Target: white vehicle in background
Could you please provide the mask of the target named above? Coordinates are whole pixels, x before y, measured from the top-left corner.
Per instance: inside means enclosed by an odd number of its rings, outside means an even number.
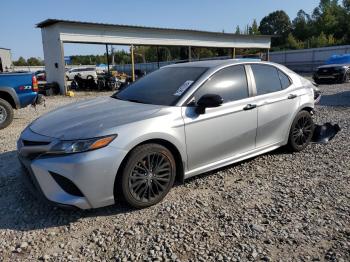
[[[97,77],[96,68],[92,67],[87,67],[89,68],[73,68],[66,71],[66,80],[74,80],[74,78],[77,74],[78,75],[83,79],[97,79]]]

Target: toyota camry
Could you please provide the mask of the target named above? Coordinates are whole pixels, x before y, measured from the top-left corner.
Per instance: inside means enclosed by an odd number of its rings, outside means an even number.
[[[240,59],[195,62],[166,66],[140,79],[124,89],[109,97],[101,97],[72,104],[55,110],[38,118],[23,131],[18,141],[18,155],[23,167],[23,174],[35,191],[56,204],[87,209],[111,205],[121,200],[136,208],[144,208],[160,202],[167,194],[175,182],[246,159],[286,146],[293,151],[300,151],[307,147],[313,136],[314,126],[312,116],[314,105],[314,87],[312,83],[281,65],[268,62]]]

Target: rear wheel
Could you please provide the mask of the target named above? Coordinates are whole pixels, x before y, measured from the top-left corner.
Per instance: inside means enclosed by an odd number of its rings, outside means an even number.
[[[138,147],[133,150],[130,155],[125,166],[120,179],[117,183],[117,190],[122,193],[122,196],[129,205],[136,208],[143,208],[151,206],[159,202],[167,195],[174,183],[176,172],[176,165],[174,157],[168,149],[158,144],[146,144]]]
[[[311,141],[313,135],[314,129],[314,125],[311,114],[306,111],[302,111],[297,114],[297,115],[294,120],[291,127],[289,136],[288,147],[293,151],[297,152],[301,151],[307,147]]]
[[[14,113],[12,107],[7,101],[0,98],[0,129],[3,129],[10,125],[13,120]]]

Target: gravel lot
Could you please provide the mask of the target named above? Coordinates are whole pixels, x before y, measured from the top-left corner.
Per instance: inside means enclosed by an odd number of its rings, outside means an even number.
[[[92,93],[79,93],[75,98],[63,97],[47,98],[46,107],[28,108],[16,112],[14,123],[7,129],[0,131],[0,261],[31,260],[46,260],[133,261],[137,260],[156,261],[168,260],[191,261],[350,261],[350,84],[321,86],[323,96],[314,119],[318,123],[331,121],[340,125],[342,130],[329,145],[311,145],[304,152],[291,154],[281,149],[232,166],[191,179],[173,189],[162,203],[144,210],[130,210],[120,205],[89,211],[68,211],[48,206],[32,197],[22,183],[19,174],[20,170],[15,151],[16,140],[25,126],[41,114],[62,105],[96,96]]]

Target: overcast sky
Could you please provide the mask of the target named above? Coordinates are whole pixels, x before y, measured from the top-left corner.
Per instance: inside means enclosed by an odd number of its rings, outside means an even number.
[[[81,21],[162,27],[193,29],[212,31],[234,32],[237,25],[243,28],[254,19],[260,20],[269,13],[276,10],[284,10],[293,20],[298,10],[303,9],[309,13],[318,5],[319,0],[203,0],[135,0],[129,1],[107,0],[100,1],[82,0],[5,0],[0,2],[0,47],[11,48],[13,60],[17,60],[20,55],[26,58],[33,56],[43,58],[41,35],[40,29],[36,28],[36,24],[48,18],[65,19]],[[94,45],[65,45],[65,55],[84,54],[103,54],[105,47]]]

